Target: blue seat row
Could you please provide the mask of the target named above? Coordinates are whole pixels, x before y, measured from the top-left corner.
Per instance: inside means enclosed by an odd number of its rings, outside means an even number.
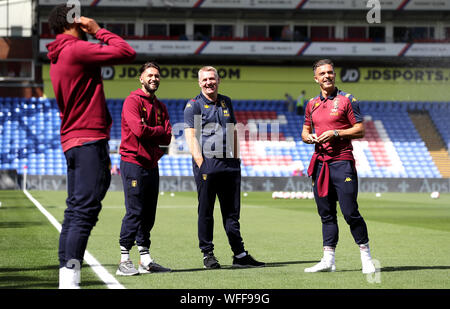
[[[37,98],[12,98],[0,97],[0,169],[16,168],[20,172],[24,165],[28,165],[30,173],[64,175],[65,171],[65,158],[60,145],[59,128],[60,123],[58,107],[55,99]],[[360,175],[366,177],[441,177],[429,154],[428,150],[408,116],[408,109],[412,108],[428,110],[446,144],[450,146],[450,135],[448,122],[450,110],[448,103],[428,102],[369,102],[361,101],[361,108],[366,110],[373,120],[382,122],[389,137],[393,142],[404,168],[404,172],[394,172],[378,166],[371,152],[365,152],[371,172],[367,173],[363,171]],[[236,110],[257,110],[275,111],[280,116],[284,116],[288,122],[279,126],[285,137],[295,141],[295,146],[265,147],[266,154],[272,156],[290,156],[293,160],[302,162],[307,167],[315,146],[302,143],[300,135],[304,117],[287,112],[287,104],[281,100],[234,100]],[[164,156],[160,162],[161,175],[191,176],[192,170],[192,158],[188,155],[182,156]],[[115,153],[111,153],[112,164],[118,167],[120,163],[120,156],[117,152],[120,141],[120,124],[121,110],[124,99],[107,99],[113,120],[110,145]],[[188,99],[167,99],[163,101],[167,104],[172,123],[184,121],[183,108]],[[242,164],[242,172],[244,176],[290,176],[288,171],[262,171]],[[185,142],[181,132],[176,141],[178,150],[188,150],[184,146]],[[385,113],[396,109],[397,113]]]

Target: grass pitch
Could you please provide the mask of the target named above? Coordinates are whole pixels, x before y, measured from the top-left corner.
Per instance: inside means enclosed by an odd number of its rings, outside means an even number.
[[[380,272],[370,277],[362,274],[358,248],[354,243],[347,225],[339,213],[340,240],[336,252],[336,273],[304,273],[304,268],[311,266],[319,260],[322,254],[321,223],[313,200],[273,200],[269,192],[249,192],[247,197],[242,197],[241,230],[246,248],[254,257],[267,263],[267,267],[255,269],[231,269],[232,255],[223,229],[220,211],[216,202],[214,243],[216,256],[224,268],[217,270],[204,270],[197,240],[197,207],[196,194],[192,192],[176,192],[174,197],[167,192],[160,196],[155,225],[151,234],[151,256],[159,263],[172,269],[172,273],[142,275],[131,277],[116,277],[122,285],[129,289],[446,289],[450,288],[450,194],[442,194],[439,199],[431,199],[429,194],[421,193],[408,194],[384,193],[379,199],[372,193],[359,194],[360,211],[368,226],[372,257],[379,262]],[[58,288],[58,266],[57,255],[59,234],[56,230],[21,191],[0,191],[0,262],[0,288],[28,288],[37,289]],[[118,242],[121,223],[125,210],[123,192],[108,192],[98,222],[91,235],[87,249],[111,274],[115,274],[120,255]],[[58,221],[62,222],[66,192],[29,191]],[[82,273],[82,288],[107,288],[86,264]],[[136,246],[130,253],[135,264],[139,261]]]

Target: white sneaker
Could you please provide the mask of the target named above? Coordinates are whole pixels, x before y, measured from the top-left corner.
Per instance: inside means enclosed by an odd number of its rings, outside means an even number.
[[[319,272],[333,272],[336,270],[335,263],[332,261],[328,261],[323,258],[322,258],[320,262],[313,266],[309,268],[307,268],[303,271],[310,273]]]
[[[127,261],[120,262],[118,268],[116,272],[116,275],[125,276],[130,276],[139,275],[139,272],[135,267],[131,260],[127,260]]]
[[[79,269],[70,269],[65,267],[61,267],[59,271],[59,289],[80,289],[79,285],[80,281],[80,276],[81,270]]]
[[[362,265],[362,273],[364,274],[368,274],[375,273],[376,269],[372,261],[369,245],[367,242],[366,244],[360,245],[360,254]]]
[[[362,259],[362,273],[364,274],[368,274],[375,273],[376,271],[376,269],[371,259]]]

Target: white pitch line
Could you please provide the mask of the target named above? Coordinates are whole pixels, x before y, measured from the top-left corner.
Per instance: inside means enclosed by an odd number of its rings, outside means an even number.
[[[101,280],[106,284],[109,289],[125,289],[125,287],[118,282],[91,254],[86,250],[85,252],[84,259]],[[39,210],[50,222],[58,231],[60,234],[62,226],[26,189],[22,189],[24,193],[28,198]]]

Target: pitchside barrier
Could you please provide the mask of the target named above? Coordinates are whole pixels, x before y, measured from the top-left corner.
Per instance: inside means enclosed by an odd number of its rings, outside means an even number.
[[[430,193],[436,191],[442,193],[446,193],[450,192],[450,178],[443,178],[439,179],[433,178],[359,178],[359,192],[372,192],[376,193],[395,192],[417,192]],[[241,192],[264,191],[268,192],[279,191],[289,192],[308,191],[312,190],[311,179],[307,177],[242,177]],[[27,175],[26,178],[26,188],[29,190],[66,190],[66,176]],[[196,191],[195,179],[191,176],[160,176],[160,192],[173,192]],[[23,175],[16,175],[9,176],[9,180],[0,182],[0,189],[13,189],[22,187]],[[109,191],[122,191],[123,189],[121,177],[113,174]],[[15,186],[5,186],[15,180]],[[9,175],[3,171],[0,175]]]

